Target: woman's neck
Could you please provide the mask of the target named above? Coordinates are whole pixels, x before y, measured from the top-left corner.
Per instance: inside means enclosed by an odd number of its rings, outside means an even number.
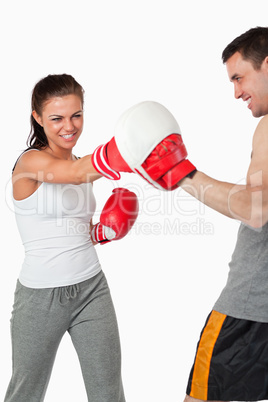
[[[58,158],[64,160],[74,160],[75,158],[72,152],[72,147],[71,149],[67,149],[50,146],[49,146],[43,150]]]

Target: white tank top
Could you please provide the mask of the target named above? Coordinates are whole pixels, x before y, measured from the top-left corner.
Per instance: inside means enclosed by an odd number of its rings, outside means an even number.
[[[88,279],[101,271],[101,267],[96,252],[89,235],[90,225],[89,223],[96,209],[96,203],[91,184],[87,183],[79,185],[45,183],[44,181],[32,195],[25,199],[18,201],[13,198],[16,219],[18,227],[25,250],[25,257],[19,277],[21,284],[27,287],[36,288],[46,288],[72,285]]]

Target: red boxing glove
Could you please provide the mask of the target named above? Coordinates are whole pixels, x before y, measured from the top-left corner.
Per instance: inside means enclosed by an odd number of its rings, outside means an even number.
[[[92,158],[92,162],[95,169],[104,176],[110,179],[116,180],[120,179],[120,172],[132,172],[137,173],[154,186],[159,189],[164,190],[172,190],[176,188],[179,181],[197,169],[186,159],[187,152],[181,136],[180,128],[177,122],[173,116],[165,107],[160,104],[155,102],[147,101],[138,104],[127,110],[119,119],[115,131],[115,136],[108,143],[97,148],[94,152]]]
[[[99,223],[93,226],[91,233],[93,242],[104,244],[113,240],[118,240],[124,237],[130,230],[135,222],[138,215],[139,207],[137,197],[135,193],[123,188],[118,188],[113,190],[113,194],[108,199],[102,211]]]
[[[119,180],[121,176],[119,172],[133,172],[124,160],[121,155],[117,147],[114,136],[109,143],[97,147],[92,156],[92,163],[95,169],[101,174],[105,177],[111,180]]]

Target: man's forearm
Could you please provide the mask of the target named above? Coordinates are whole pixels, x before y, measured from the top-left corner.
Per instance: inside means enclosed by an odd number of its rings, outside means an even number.
[[[212,178],[201,172],[197,171],[193,177],[183,179],[180,183],[181,188],[204,204],[213,209],[228,217],[239,220],[253,227],[261,227],[265,223],[267,218],[263,204],[263,195],[261,187],[253,187],[246,185],[237,185],[230,183],[219,181]]]

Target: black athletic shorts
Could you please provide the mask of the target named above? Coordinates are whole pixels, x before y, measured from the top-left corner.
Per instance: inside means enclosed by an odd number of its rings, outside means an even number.
[[[194,398],[205,400],[232,401],[247,401],[268,400],[268,323],[264,323],[238,319],[225,315],[215,311],[212,311],[207,320],[200,337],[197,348],[194,364],[191,371],[189,379],[186,393]]]

